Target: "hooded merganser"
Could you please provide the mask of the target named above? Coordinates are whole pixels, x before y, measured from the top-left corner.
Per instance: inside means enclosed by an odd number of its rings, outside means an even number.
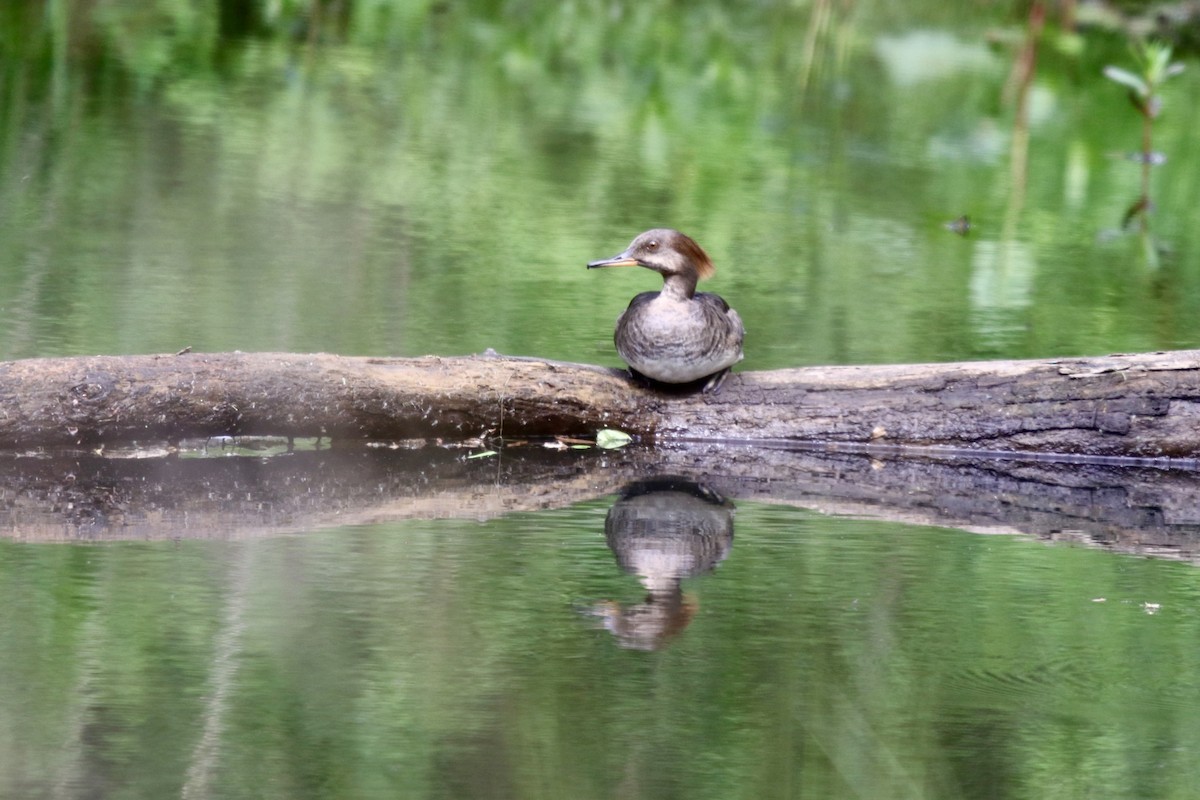
[[[708,377],[704,392],[718,391],[732,365],[743,359],[744,327],[738,314],[719,295],[695,291],[698,280],[710,277],[716,271],[709,257],[693,239],[673,229],[653,229],[638,235],[625,251],[611,258],[590,262],[587,267],[641,266],[659,272],[664,278],[663,291],[638,293],[617,320],[614,340],[618,353],[635,375],[670,384],[690,383]]]

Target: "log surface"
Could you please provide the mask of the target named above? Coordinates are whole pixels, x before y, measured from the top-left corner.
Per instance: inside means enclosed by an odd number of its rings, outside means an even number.
[[[944,447],[970,450],[1194,459],[1200,456],[1200,350],[1085,358],[876,366],[818,367],[733,374],[718,395],[705,395],[689,389],[666,391],[638,386],[621,371],[602,367],[490,355],[404,359],[261,353],[197,354],[33,359],[0,363],[0,448],[17,449],[163,443],[194,437],[268,435],[356,440],[457,439],[485,436],[517,437],[591,434],[602,428],[616,428],[657,441],[687,440],[827,443],[865,446]]]

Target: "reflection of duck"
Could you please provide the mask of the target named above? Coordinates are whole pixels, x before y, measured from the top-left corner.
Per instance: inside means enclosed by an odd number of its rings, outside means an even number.
[[[648,594],[643,602],[625,607],[614,601],[601,602],[592,610],[625,648],[656,650],[688,626],[698,606],[694,599],[683,594],[681,580],[710,571],[729,554],[733,536],[733,505],[719,495],[685,479],[660,478],[635,483],[625,488],[606,517],[605,529],[607,542],[622,569],[638,575]]]
[[[682,384],[709,378],[704,391],[717,391],[732,365],[743,359],[744,328],[739,316],[719,295],[695,291],[698,280],[712,276],[715,270],[708,256],[693,239],[674,229],[654,229],[638,235],[625,251],[614,257],[588,263],[588,268],[623,266],[641,266],[661,273],[664,282],[662,291],[637,294],[617,321],[614,339],[618,353],[635,374],[663,383]]]

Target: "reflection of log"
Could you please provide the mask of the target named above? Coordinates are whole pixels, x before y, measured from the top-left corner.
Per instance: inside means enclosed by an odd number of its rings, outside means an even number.
[[[507,436],[590,433],[603,426],[666,439],[774,440],[948,446],[956,448],[1195,458],[1200,454],[1200,350],[1084,359],[893,366],[820,367],[735,374],[717,396],[677,391],[671,394],[635,387],[619,371],[590,366],[491,356],[406,359],[345,358],[327,355],[232,354],[34,359],[0,364],[0,447],[17,448],[160,442],[198,436],[254,434],[345,439],[460,438],[500,433]]]
[[[493,518],[509,512],[556,508],[616,490],[621,478],[613,476],[611,487],[597,485],[597,478],[577,452],[547,452],[539,448],[513,458],[468,460],[463,451],[430,447],[415,451],[371,449],[309,451],[271,457],[236,456],[203,458],[109,458],[90,454],[63,458],[0,458],[0,535],[29,540],[168,539],[172,538],[233,539],[401,519]]]
[[[1047,538],[1077,539],[1128,551],[1200,560],[1200,472],[1030,462],[874,458],[858,455],[750,447],[696,444],[677,448],[633,448],[610,453],[519,448],[488,459],[466,460],[460,451],[430,448],[414,451],[359,449],[302,452],[274,457],[116,459],[85,455],[68,458],[0,458],[0,535],[28,540],[163,538],[233,538],[411,518],[453,517],[486,518],[514,511],[553,508],[618,492],[631,481],[666,474],[688,477],[731,499],[797,505],[828,513],[988,531],[1021,532]]]

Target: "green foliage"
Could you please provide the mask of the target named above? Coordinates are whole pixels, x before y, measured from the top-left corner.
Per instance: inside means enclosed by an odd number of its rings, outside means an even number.
[[[1150,90],[1148,84],[1140,77],[1123,69],[1111,65],[1105,67],[1104,72],[1105,76],[1116,82],[1123,84],[1129,88],[1142,98],[1149,96]]]
[[[1141,74],[1137,75],[1115,66],[1109,65],[1104,68],[1104,75],[1110,79],[1129,88],[1131,92],[1131,99],[1142,114],[1151,119],[1156,118],[1161,110],[1161,103],[1158,97],[1162,85],[1168,78],[1181,74],[1184,69],[1184,64],[1171,61],[1172,47],[1156,42],[1142,42],[1133,50],[1141,68]]]
[[[1162,108],[1161,92],[1163,83],[1169,78],[1182,73],[1184,64],[1171,61],[1172,47],[1156,42],[1139,42],[1133,51],[1141,69],[1140,76],[1109,64],[1104,69],[1104,75],[1113,81],[1126,87],[1131,102],[1143,118],[1142,143],[1138,159],[1141,165],[1142,183],[1140,195],[1124,214],[1121,227],[1126,228],[1135,220],[1139,221],[1143,247],[1143,258],[1147,264],[1158,267],[1160,246],[1151,236],[1149,229],[1149,216],[1154,206],[1151,196],[1150,176],[1151,168],[1163,164],[1166,160],[1165,156],[1152,150],[1153,124],[1158,119]]]

